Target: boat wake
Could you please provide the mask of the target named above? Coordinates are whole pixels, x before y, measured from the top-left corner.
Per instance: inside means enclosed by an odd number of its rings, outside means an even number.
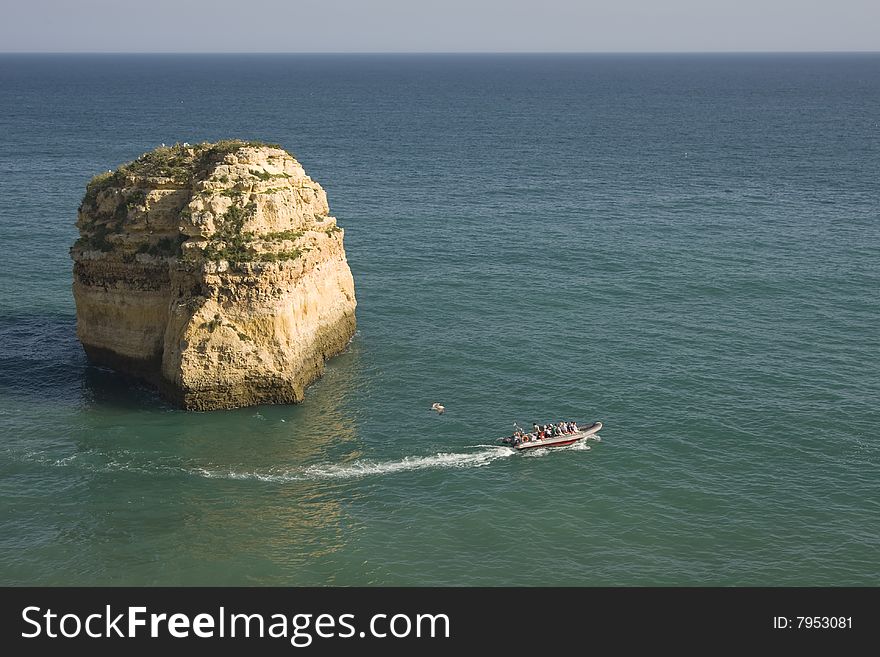
[[[524,451],[521,455],[525,458],[537,458],[545,456],[553,452],[574,451],[587,451],[591,450],[590,441],[600,442],[601,438],[597,435],[588,437],[570,445],[558,447],[551,447],[537,448]]]
[[[439,453],[423,456],[409,456],[398,460],[388,461],[359,460],[344,464],[314,465],[299,469],[277,470],[263,472],[255,471],[248,472],[200,467],[191,469],[191,474],[207,478],[219,478],[243,480],[255,480],[279,483],[299,481],[334,480],[353,479],[411,471],[431,469],[458,468],[473,468],[482,467],[494,461],[512,456],[516,452],[508,447],[489,446],[477,451],[466,453]]]
[[[420,456],[407,456],[396,460],[382,461],[361,459],[346,463],[317,464],[300,467],[273,467],[263,470],[257,469],[251,470],[219,466],[215,464],[196,465],[169,458],[151,460],[144,454],[134,451],[120,450],[110,454],[95,451],[81,452],[61,457],[35,452],[18,453],[15,459],[50,467],[71,468],[94,473],[111,473],[126,472],[150,476],[194,476],[203,478],[281,483],[304,481],[348,480],[415,471],[437,469],[465,469],[482,467],[517,454],[516,450],[507,446],[479,444],[466,447],[464,452],[442,452]],[[542,457],[553,451],[586,451],[592,448],[583,440],[569,446],[549,448],[538,448],[522,454],[525,458]],[[9,450],[5,450],[8,456],[14,456]],[[601,440],[596,436],[592,440]]]

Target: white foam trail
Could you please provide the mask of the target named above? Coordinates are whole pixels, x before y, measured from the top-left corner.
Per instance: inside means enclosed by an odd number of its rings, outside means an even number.
[[[524,457],[533,457],[537,458],[542,457],[554,452],[565,451],[589,451],[591,448],[587,441],[593,440],[600,441],[601,439],[597,435],[587,437],[586,439],[580,440],[570,445],[560,447],[546,448],[548,447],[525,450]]]
[[[448,468],[469,468],[482,467],[495,460],[511,456],[514,452],[511,448],[495,447],[480,452],[462,453],[438,453],[430,456],[408,457],[395,461],[385,462],[357,461],[352,464],[320,466],[312,466],[306,469],[307,474],[315,478],[326,479],[359,477],[377,474],[387,474],[399,472],[425,469]]]
[[[56,458],[37,452],[28,452],[22,455],[24,460],[56,467],[74,466],[91,472],[115,472],[126,471],[147,474],[185,474],[214,479],[247,480],[281,483],[313,480],[342,480],[428,469],[467,468],[483,467],[494,461],[512,456],[517,453],[513,448],[505,446],[479,444],[464,447],[472,451],[456,453],[439,453],[423,456],[409,456],[393,461],[383,461],[359,460],[345,464],[314,465],[297,469],[258,471],[243,471],[151,463],[141,465],[122,462],[114,459],[101,463],[84,462],[82,452]],[[591,449],[586,440],[601,441],[600,437],[595,435],[566,447],[541,448],[525,451],[523,457],[542,457],[551,452],[564,450],[587,451]]]
[[[193,474],[208,478],[222,478],[240,480],[257,480],[278,483],[309,480],[349,479],[417,470],[451,468],[471,468],[482,467],[496,460],[511,456],[515,453],[513,449],[505,447],[490,447],[479,452],[461,453],[441,453],[425,456],[409,456],[399,460],[382,462],[365,460],[344,464],[313,465],[300,470],[294,470],[270,472],[246,472],[210,470],[206,468],[196,468],[189,470]]]
[[[302,480],[304,477],[289,473],[279,473],[279,474],[252,472],[246,472],[210,470],[206,468],[199,467],[186,470],[189,474],[211,479],[252,480],[256,480],[281,483]]]

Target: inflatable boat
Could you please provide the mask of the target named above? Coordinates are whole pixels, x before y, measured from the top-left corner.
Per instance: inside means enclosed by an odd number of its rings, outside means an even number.
[[[594,435],[603,427],[602,423],[597,421],[586,427],[580,427],[577,432],[570,434],[565,434],[549,437],[542,439],[529,439],[527,434],[526,439],[521,439],[510,437],[501,440],[519,451],[541,448],[561,447],[570,445],[574,443]]]

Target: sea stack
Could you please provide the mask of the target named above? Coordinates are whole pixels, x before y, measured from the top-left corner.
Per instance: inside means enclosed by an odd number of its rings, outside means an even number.
[[[343,231],[330,215],[326,194],[293,157],[279,146],[233,140],[211,144],[163,146],[90,181],[78,213],[79,238],[72,249],[78,336],[90,360],[136,376],[156,386],[168,398],[185,409],[202,410],[302,401],[305,387],[323,374],[325,360],[345,349],[355,330],[355,300],[353,280],[343,248]]]

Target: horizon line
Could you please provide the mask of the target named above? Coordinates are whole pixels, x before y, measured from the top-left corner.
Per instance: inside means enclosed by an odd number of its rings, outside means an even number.
[[[379,51],[180,51],[167,50],[154,51],[72,50],[68,51],[38,50],[0,50],[0,55],[716,55],[753,54],[776,55],[837,54],[880,54],[880,50],[646,50],[642,51],[634,50],[583,51],[571,50],[547,51],[412,51],[399,50]]]

